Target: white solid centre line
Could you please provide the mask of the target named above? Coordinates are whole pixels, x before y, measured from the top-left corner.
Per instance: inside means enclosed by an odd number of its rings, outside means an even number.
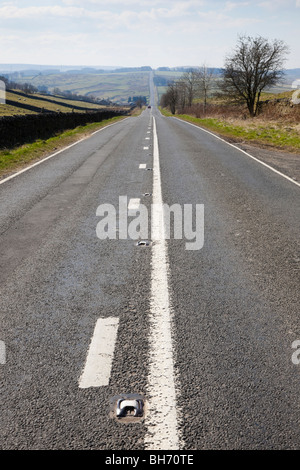
[[[79,381],[79,388],[84,388],[105,386],[109,384],[110,375],[119,321],[119,319],[115,317],[111,317],[107,318],[102,318],[98,319],[95,327],[93,336],[90,345],[84,369]]]
[[[175,376],[173,354],[171,305],[169,296],[168,277],[168,258],[166,241],[164,236],[155,239],[152,249],[151,295],[150,334],[150,349],[148,385],[149,396],[148,405],[148,412],[145,419],[147,430],[145,438],[145,447],[149,450],[179,450],[181,439],[179,435],[178,422],[178,409],[176,404],[178,388],[175,383]],[[162,210],[163,203],[162,198],[158,143],[155,120],[153,116],[153,135],[154,141],[153,164],[153,196],[152,229],[157,234],[161,233],[162,221]]]

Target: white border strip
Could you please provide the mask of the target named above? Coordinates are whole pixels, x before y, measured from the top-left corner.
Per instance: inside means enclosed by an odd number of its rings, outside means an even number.
[[[222,138],[215,134],[201,127],[189,122],[179,118],[174,117],[172,118],[176,119],[181,122],[188,124],[209,134],[225,143],[230,146],[238,150],[254,160],[264,166],[271,170],[277,174],[283,177],[289,181],[300,187],[300,183],[299,183],[291,178],[284,174],[267,164],[253,156],[247,152],[241,149],[235,145],[228,142]]]
[[[41,160],[40,160],[33,164],[0,181],[0,185],[18,176],[23,173],[44,162],[65,151],[69,149],[83,141],[89,138],[95,134],[104,130],[112,126],[124,121],[130,117],[128,117],[119,121],[108,125],[102,128],[95,131],[88,136],[83,138],[64,148],[48,156]]]
[[[175,376],[173,354],[171,306],[169,295],[168,276],[168,257],[166,240],[162,237],[154,242],[152,246],[151,297],[150,312],[150,332],[149,343],[150,347],[148,385],[149,398],[148,403],[148,411],[145,421],[147,428],[147,433],[145,437],[145,446],[147,450],[178,450],[180,443],[178,424],[177,392],[178,388],[175,383]],[[162,198],[158,143],[155,120],[153,116],[153,134],[154,138],[153,165],[153,201],[152,224],[156,233],[160,231],[162,220]]]

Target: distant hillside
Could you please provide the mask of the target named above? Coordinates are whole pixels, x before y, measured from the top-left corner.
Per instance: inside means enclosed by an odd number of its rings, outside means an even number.
[[[289,69],[285,71],[285,80],[288,84],[292,84],[293,81],[299,79],[300,79],[300,68],[295,68],[297,69]]]
[[[22,72],[31,71],[40,72],[51,71],[55,70],[59,72],[65,72],[71,70],[80,69],[80,70],[89,68],[95,70],[101,69],[106,71],[110,71],[119,68],[115,66],[94,66],[96,67],[76,66],[43,65],[29,64],[0,64],[0,73],[11,74],[17,72]]]
[[[108,100],[118,104],[127,104],[130,97],[135,96],[146,96],[148,99],[150,95],[149,88],[149,71],[142,68],[137,70],[133,69],[123,69],[108,73],[103,71],[75,70],[59,73],[54,70],[48,73],[30,71],[10,74],[9,79],[17,83],[27,83],[45,92],[54,92],[58,89],[64,92],[69,92],[74,93],[88,97],[94,97],[103,100]]]
[[[105,106],[99,105],[84,101],[70,100],[60,96],[53,96],[35,93],[31,94],[26,93],[16,90],[10,90],[6,92],[6,103],[0,105],[0,117],[5,116],[18,115],[57,112],[63,113],[93,111],[102,110],[108,108]]]
[[[73,93],[83,96],[90,97],[94,97],[98,99],[110,101],[116,104],[126,105],[128,100],[134,96],[144,96],[148,99],[150,94],[149,85],[149,71],[153,70],[150,66],[121,68],[119,67],[86,67],[72,66],[74,67],[50,66],[44,65],[42,66],[26,64],[20,65],[0,64],[0,73],[16,83],[27,83],[37,88],[44,93],[51,93],[59,91]],[[189,68],[197,68],[185,66],[181,67],[160,67],[153,71],[156,85],[158,89],[159,97],[165,90],[168,82],[176,80]],[[272,91],[278,93],[284,91],[290,90],[294,80],[300,78],[300,68],[294,69],[286,70],[283,82],[279,84]],[[217,77],[221,73],[221,68],[212,69]]]

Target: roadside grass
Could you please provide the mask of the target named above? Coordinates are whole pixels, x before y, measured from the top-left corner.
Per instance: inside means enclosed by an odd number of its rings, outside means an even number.
[[[0,178],[2,179],[32,163],[46,157],[52,153],[56,152],[73,143],[83,138],[87,138],[89,136],[95,131],[115,122],[125,119],[125,116],[118,116],[110,119],[99,122],[97,122],[75,128],[56,135],[46,140],[37,140],[31,143],[26,144],[16,148],[0,150]]]
[[[245,142],[254,144],[258,144],[292,152],[300,152],[300,129],[299,125],[291,124],[287,122],[277,121],[268,121],[258,118],[244,120],[236,118],[217,118],[213,117],[197,118],[191,115],[183,114],[177,114],[174,116],[202,127],[228,139],[238,142]],[[161,113],[166,116],[173,116],[168,110],[160,108]]]
[[[260,101],[270,100],[287,98],[290,99],[294,91],[293,89],[291,92],[290,86],[287,90],[276,93],[275,93],[271,91],[265,91],[261,93]]]

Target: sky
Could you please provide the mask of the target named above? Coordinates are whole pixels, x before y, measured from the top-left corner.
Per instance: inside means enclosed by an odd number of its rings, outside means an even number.
[[[16,0],[0,1],[0,64],[25,64],[71,66],[108,66],[131,67],[150,66],[154,68],[162,67],[195,66],[222,67],[226,56],[235,48],[239,35],[262,36],[270,40],[277,39],[283,40],[291,49],[285,64],[285,68],[300,68],[300,0],[254,0],[250,1],[196,0],[54,0]]]

